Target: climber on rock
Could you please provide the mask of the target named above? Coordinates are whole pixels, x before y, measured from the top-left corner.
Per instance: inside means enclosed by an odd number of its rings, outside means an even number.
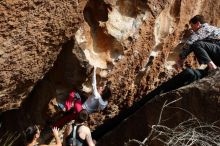
[[[107,82],[105,86],[100,86],[97,90],[96,81],[96,67],[94,67],[92,82],[92,93],[86,100],[82,105],[80,100],[77,99],[74,103],[74,107],[72,111],[65,115],[51,126],[54,127],[52,126],[58,127],[62,127],[63,125],[76,118],[78,113],[83,109],[87,110],[88,113],[92,113],[97,112],[102,110],[107,107],[108,101],[108,100],[111,96],[112,95],[110,87],[111,83],[109,82]],[[67,100],[71,104],[73,100],[73,96],[75,97],[77,95],[74,95],[71,92],[68,98],[72,100]]]
[[[59,127],[59,128],[63,126],[66,123],[74,119],[77,115],[82,109],[82,103],[81,98],[79,94],[73,90],[71,90],[67,98],[64,103],[65,104],[59,103],[56,105],[61,109],[62,109],[63,114],[62,112],[61,116],[62,114],[62,117],[58,116],[60,117],[56,122],[49,126],[49,128],[54,127]]]
[[[193,51],[199,63],[207,65],[206,71],[211,70],[218,68],[216,67],[220,65],[220,28],[218,28],[214,26],[212,26],[207,23],[205,23],[204,17],[201,15],[197,15],[192,18],[189,22],[191,26],[192,32],[190,36],[183,47],[178,59],[176,62],[175,67],[177,69],[183,66],[183,63],[187,56]]]
[[[92,81],[92,91],[93,89],[92,95],[90,95],[84,103],[83,102],[82,108],[86,110],[90,113],[91,113],[102,110],[107,106],[108,102],[108,100],[111,96],[112,95],[110,87],[111,83],[109,82],[108,81],[104,87],[102,86],[98,87],[98,89],[97,90],[96,81],[96,67],[94,67],[94,71]]]
[[[197,59],[200,64],[205,64],[208,66],[204,69],[197,69],[189,68],[189,67],[185,69],[174,77],[163,83],[150,93],[149,92],[148,97],[152,98],[159,94],[171,91],[191,83],[204,77],[207,76],[209,71],[217,68],[217,66],[220,66],[220,42],[219,38],[220,34],[220,28],[215,27],[205,23],[203,16],[199,15],[197,15],[192,18],[189,22],[191,26],[192,32],[186,42],[180,54],[179,53],[179,57],[174,66],[177,70],[183,67],[184,60],[185,60],[188,55],[193,51]]]
[[[81,111],[82,107],[82,103],[80,95],[76,92],[75,91],[71,91],[69,94],[68,98],[66,100],[64,105],[60,103],[58,103],[58,106],[63,110],[61,111],[67,112],[71,110],[73,110],[77,112]]]

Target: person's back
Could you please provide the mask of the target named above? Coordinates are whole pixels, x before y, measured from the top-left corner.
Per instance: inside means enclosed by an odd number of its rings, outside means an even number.
[[[90,97],[83,103],[82,108],[85,109],[90,113],[92,113],[98,110],[102,110],[103,109],[107,106],[108,102],[103,100],[100,95],[100,98],[95,98],[98,96],[90,95],[92,96],[88,96]]]
[[[76,125],[72,124],[74,125],[68,125],[67,127],[68,131],[71,131],[70,133],[68,132],[67,135],[69,135],[65,137],[66,145],[64,146],[82,146],[88,143],[88,142],[91,143],[90,140],[92,141],[90,129],[86,126],[82,125],[78,124],[80,125]],[[74,142],[75,144],[75,145],[73,144]],[[74,136],[75,133],[75,138]],[[75,129],[77,130],[74,130]]]
[[[67,125],[67,126],[64,133],[64,146],[84,146],[82,145],[87,144],[89,146],[93,146],[95,145],[92,139],[90,128],[86,126],[82,123],[88,119],[88,112],[85,110],[81,110],[79,114],[77,119],[76,123],[75,123],[71,125]]]

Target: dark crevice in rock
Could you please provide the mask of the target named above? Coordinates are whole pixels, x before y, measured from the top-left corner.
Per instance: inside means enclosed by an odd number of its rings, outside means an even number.
[[[85,59],[82,51],[75,45],[73,40],[71,40],[65,43],[64,42],[62,49],[55,62],[54,65],[44,77],[43,79],[38,81],[35,85],[33,89],[26,99],[22,103],[19,109],[10,110],[2,113],[1,120],[2,121],[0,137],[4,135],[8,131],[15,131],[22,132],[27,126],[35,124],[41,125],[43,128],[47,123],[47,121],[53,117],[53,114],[57,111],[51,111],[49,104],[52,99],[57,98],[57,92],[63,91],[62,95],[63,94],[67,94],[72,89],[76,90],[82,88],[82,83],[85,82],[90,67]],[[21,140],[19,138],[18,142]]]
[[[117,3],[117,4],[119,7],[119,12],[123,15],[130,17],[136,18],[137,16],[138,15],[145,12],[146,10],[146,2],[143,1],[145,0],[139,1],[141,0],[118,0]]]
[[[180,15],[181,5],[181,0],[176,0],[172,6],[171,5],[170,13],[172,17],[176,19],[176,23],[178,23],[180,19]]]
[[[20,145],[22,146],[24,141],[23,140],[24,138],[22,134],[23,128],[23,126],[27,124],[27,120],[26,119],[25,114],[22,113],[20,109],[13,109],[2,113],[1,118],[0,116],[1,120],[0,135],[0,145],[9,145],[10,141],[11,143],[17,136],[17,139],[13,144],[12,146],[16,146]]]
[[[108,20],[108,11],[112,9],[110,5],[105,3],[103,0],[89,0],[84,10],[84,17],[86,21],[90,26],[91,27],[99,26],[98,25],[98,21],[105,22]]]
[[[69,88],[73,88],[73,87],[77,88],[85,81],[86,77],[87,70],[86,68],[90,66],[85,58],[83,51],[77,46],[76,47],[73,40],[71,40],[69,41],[63,45],[63,49],[62,50],[57,58],[56,62],[54,64],[53,68],[48,72],[47,76],[49,80],[53,81],[53,84],[55,84],[55,87],[62,85],[65,86],[69,86]]]

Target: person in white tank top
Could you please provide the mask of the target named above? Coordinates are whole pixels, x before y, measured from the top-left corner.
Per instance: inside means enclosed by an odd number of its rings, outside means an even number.
[[[109,85],[107,85],[104,87],[99,87],[97,91],[96,78],[96,67],[94,67],[94,69],[92,81],[92,95],[89,96],[87,100],[83,103],[82,108],[86,110],[90,113],[96,112],[97,111],[102,110],[107,107],[108,101],[107,101],[111,96],[111,91]]]

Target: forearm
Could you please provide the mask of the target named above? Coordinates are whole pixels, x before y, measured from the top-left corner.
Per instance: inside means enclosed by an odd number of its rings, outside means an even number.
[[[92,139],[91,137],[89,141],[87,138],[87,142],[88,146],[95,146],[95,144]]]
[[[92,83],[95,84],[96,84],[96,67],[94,67],[93,74]]]
[[[53,136],[55,137],[56,145],[58,146],[62,146],[61,140],[58,135]]]
[[[59,129],[57,127],[53,127],[52,129],[54,137],[55,137],[56,145],[57,146],[62,146],[62,145],[61,141],[59,137]]]
[[[93,92],[97,90],[96,83],[96,67],[94,67],[93,77],[92,80],[92,84]]]
[[[61,140],[60,140],[59,136],[54,136],[55,138],[56,144],[52,144],[48,145],[42,144],[38,146],[62,146]]]
[[[94,145],[96,144],[93,143],[89,144],[89,146],[96,146]]]

